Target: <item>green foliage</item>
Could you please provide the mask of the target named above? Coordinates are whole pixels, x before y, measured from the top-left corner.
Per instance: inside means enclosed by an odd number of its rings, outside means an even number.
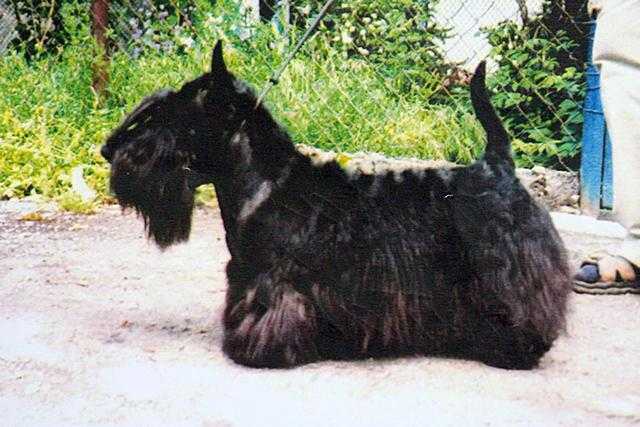
[[[99,198],[91,201],[85,201],[77,194],[71,191],[67,191],[56,198],[56,201],[59,207],[64,210],[69,212],[86,215],[96,213],[100,207]]]
[[[478,154],[483,136],[472,114],[460,115],[455,108],[444,106],[428,106],[428,99],[417,97],[405,98],[388,92],[388,79],[382,78],[370,64],[360,61],[344,60],[338,55],[325,62],[297,60],[292,63],[283,79],[269,99],[273,101],[276,114],[300,142],[339,152],[369,151],[381,152],[391,156],[404,156],[434,159],[446,159],[468,164]]]
[[[67,34],[62,28],[61,12],[62,0],[11,0],[10,4],[14,11],[16,16],[16,28],[17,36],[12,43],[15,47],[19,47],[25,54],[28,57],[59,48],[64,43],[67,38]]]
[[[99,154],[99,149],[110,131],[145,95],[163,87],[176,87],[207,69],[213,41],[223,33],[226,40],[225,53],[229,68],[260,89],[275,66],[281,63],[288,50],[264,48],[276,38],[267,24],[256,30],[255,38],[242,42],[231,27],[237,22],[229,14],[202,16],[197,39],[193,47],[181,52],[150,52],[134,60],[125,52],[117,52],[112,56],[110,74],[110,96],[104,104],[98,104],[90,88],[93,51],[87,18],[79,14],[64,21],[74,36],[61,54],[27,61],[22,53],[14,52],[0,58],[0,174],[0,198],[19,197],[35,194],[59,200],[70,209],[78,210],[77,199],[69,195],[72,169],[83,164],[87,184],[98,192],[101,199],[107,198],[108,167]],[[443,159],[470,162],[482,146],[480,129],[471,115],[461,117],[452,107],[429,107],[428,99],[419,96],[403,97],[389,91],[390,77],[381,76],[373,66],[364,61],[335,54],[327,60],[311,60],[303,55],[290,65],[281,82],[269,95],[267,103],[274,113],[289,129],[297,142],[337,151],[378,151],[388,155]]]
[[[85,163],[88,184],[104,193],[107,172],[96,150],[105,137],[113,122],[113,117],[108,122],[109,112],[92,108],[93,96],[89,89],[91,84],[89,50],[67,49],[62,59],[63,66],[50,59],[41,59],[29,64],[22,56],[12,55],[2,58],[0,82],[0,90],[3,94],[0,102],[0,198],[17,197],[39,194],[49,197],[57,197],[69,189],[71,182],[71,168]]]
[[[87,184],[98,192],[98,202],[109,199],[107,188],[108,167],[98,152],[109,132],[146,95],[165,86],[175,88],[207,69],[214,40],[223,39],[228,67],[259,91],[302,33],[295,25],[284,38],[281,29],[271,23],[249,24],[236,0],[217,0],[214,7],[209,0],[185,0],[195,8],[158,8],[154,11],[170,10],[162,19],[140,18],[139,27],[147,31],[131,42],[132,49],[114,49],[110,62],[109,98],[99,103],[91,89],[91,73],[95,52],[86,4],[69,0],[59,9],[67,39],[64,49],[54,49],[53,54],[31,56],[24,45],[0,57],[0,171],[0,199],[36,195],[58,201],[64,208],[79,212],[90,212],[96,204],[82,202],[71,190],[71,170],[82,165]],[[393,156],[444,159],[467,164],[482,152],[484,135],[469,107],[467,88],[455,87],[444,97],[443,78],[449,71],[437,46],[445,30],[421,24],[430,22],[431,12],[424,3],[409,1],[372,1],[348,0],[334,11],[319,35],[313,38],[293,61],[265,101],[278,120],[286,126],[296,142],[339,152],[374,151]],[[495,100],[513,133],[519,138],[516,143],[524,163],[550,163],[549,158],[569,158],[577,148],[570,134],[579,126],[580,70],[556,65],[555,56],[559,49],[542,33],[503,24],[490,32],[495,58],[501,66],[492,81],[498,93]],[[200,203],[212,200],[212,189],[207,187],[197,196]],[[307,21],[315,14],[310,10],[298,17]],[[157,47],[169,41],[171,48]],[[549,116],[548,103],[555,109]],[[118,41],[118,35],[112,32],[112,40]]]
[[[121,51],[127,52],[132,56],[136,58],[148,51],[167,53],[177,51],[183,53],[195,44],[197,19],[211,9],[213,0],[113,0],[111,3],[109,21],[111,28],[111,42]]]
[[[549,166],[565,165],[575,167],[579,150],[582,124],[582,105],[585,88],[583,66],[579,61],[569,62],[567,53],[575,50],[577,43],[562,30],[552,32],[543,22],[543,16],[538,16],[522,27],[515,23],[506,21],[486,31],[492,48],[491,55],[499,67],[492,77],[491,84],[496,94],[493,98],[494,103],[509,130],[514,137],[514,147],[518,154],[519,164],[529,167],[538,164]]]
[[[447,38],[447,30],[439,25],[434,18],[434,8],[437,1],[393,0],[347,0],[338,3],[327,17],[321,24],[317,39],[327,52],[339,52],[344,58],[363,59],[375,66],[377,72],[391,79],[394,89],[406,93],[428,90],[434,92],[440,87],[440,83],[451,70],[445,60],[439,44]],[[293,2],[294,20],[298,27],[306,28],[309,20],[314,17],[324,1],[318,0],[310,1],[298,0]]]

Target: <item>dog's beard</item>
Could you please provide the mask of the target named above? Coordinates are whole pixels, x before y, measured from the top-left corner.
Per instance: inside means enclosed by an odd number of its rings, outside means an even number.
[[[120,205],[124,208],[133,207],[143,219],[148,236],[154,240],[160,248],[165,248],[173,244],[188,240],[190,232],[194,202],[194,188],[188,184],[187,170],[179,165],[175,165],[169,170],[154,164],[142,166],[134,165],[126,155],[116,155],[112,165],[112,170],[110,186],[117,198]]]

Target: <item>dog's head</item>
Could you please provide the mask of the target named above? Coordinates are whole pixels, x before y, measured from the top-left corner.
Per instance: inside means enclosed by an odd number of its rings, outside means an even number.
[[[212,182],[228,174],[228,140],[240,126],[244,112],[250,110],[253,94],[227,70],[223,59],[221,43],[219,41],[214,50],[211,71],[187,83],[178,91],[162,90],[144,99],[110,136],[101,150],[103,157],[112,164],[110,186],[122,207],[134,207],[143,218],[148,234],[163,248],[188,238],[190,230],[195,188],[203,183]]]

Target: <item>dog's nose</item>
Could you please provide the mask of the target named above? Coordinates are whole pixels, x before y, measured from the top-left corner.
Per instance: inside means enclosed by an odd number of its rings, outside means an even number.
[[[102,146],[101,151],[100,151],[102,156],[109,162],[111,162],[113,154],[112,149],[108,146],[110,145],[106,144]]]

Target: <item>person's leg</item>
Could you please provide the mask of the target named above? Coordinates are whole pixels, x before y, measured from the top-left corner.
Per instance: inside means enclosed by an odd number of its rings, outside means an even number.
[[[614,182],[614,215],[634,235],[640,238],[640,24],[640,0],[623,0],[606,3],[599,17],[594,46],[594,62],[599,66],[601,74],[601,93],[607,125],[612,141],[612,147]]]
[[[628,0],[612,1],[604,1],[598,18],[594,48],[594,61],[601,71],[601,92],[606,122],[612,141],[612,147],[614,199],[614,214],[617,220],[628,229],[629,235],[623,244],[607,250],[609,256],[599,256],[587,264],[598,267],[595,277],[593,269],[583,268],[577,276],[580,280],[611,282],[618,280],[629,281],[637,281],[637,274],[632,267],[640,267],[640,24],[640,0]]]

